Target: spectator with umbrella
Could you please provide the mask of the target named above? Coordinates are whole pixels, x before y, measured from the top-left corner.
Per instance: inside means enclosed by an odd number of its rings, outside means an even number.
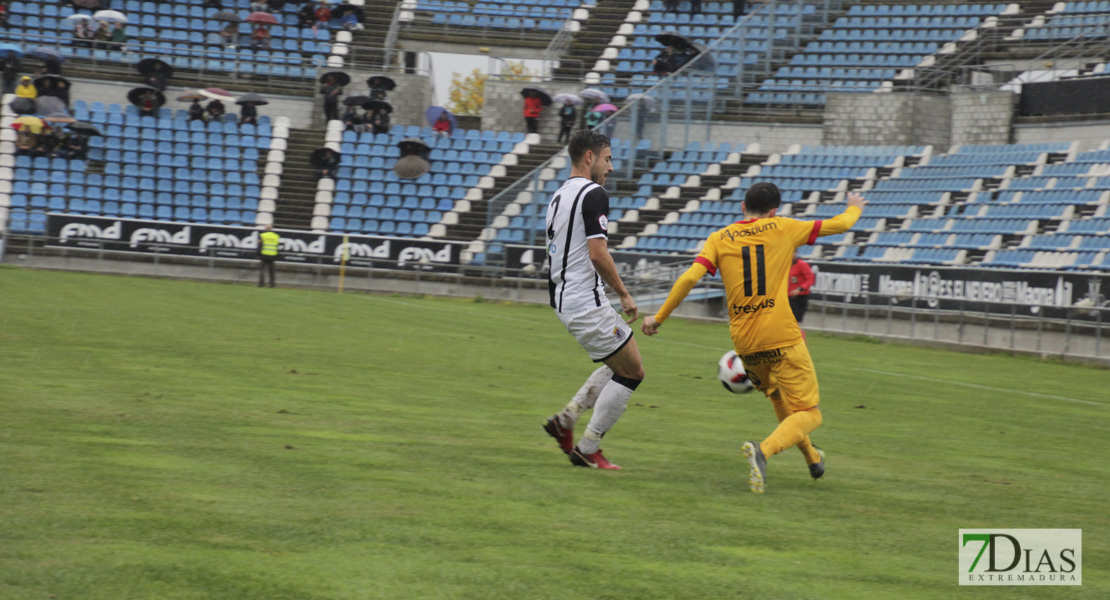
[[[115,23],[109,39],[110,43],[109,48],[113,50],[117,50],[121,51],[126,49],[125,45],[128,39],[128,38],[124,29],[124,24],[120,22]]]
[[[38,94],[37,88],[33,85],[31,76],[21,76],[19,85],[15,89],[16,97],[33,99],[37,98]]]
[[[9,107],[16,115],[25,115],[34,114],[38,112],[36,100],[25,98],[15,98],[9,102]]]
[[[331,18],[331,10],[327,1],[323,1],[318,6],[314,13],[316,24],[312,27],[315,29],[321,26],[325,29],[328,29],[328,24]]]
[[[87,18],[77,19],[74,28],[74,38],[76,45],[87,47],[91,46],[94,38],[93,24],[91,20]],[[87,15],[73,15],[78,16],[87,17]]]
[[[190,121],[205,121],[205,109],[200,103],[200,98],[194,98],[188,110],[188,116]]]
[[[343,86],[350,84],[350,77],[346,73],[340,72],[331,72],[323,74],[320,80],[322,85],[319,92],[324,96],[324,106],[325,118],[329,121],[339,119],[339,101],[343,91]]]
[[[577,122],[578,116],[576,106],[583,104],[582,98],[574,94],[563,93],[554,97],[554,101],[563,104],[563,106],[559,113],[560,123],[560,132],[556,142],[561,143],[568,141],[573,129]]]
[[[337,179],[337,172],[340,165],[340,154],[328,147],[323,147],[314,150],[310,156],[310,162],[315,168],[317,180],[325,178]]]
[[[653,73],[661,77],[666,77],[674,71],[674,48],[670,46],[665,46],[651,62]]]
[[[425,115],[427,122],[432,128],[434,134],[444,137],[448,137],[457,127],[457,120],[453,114],[445,108],[438,106],[431,106],[425,111]]]
[[[311,3],[305,3],[297,13],[298,25],[301,28],[310,28],[314,26],[316,22],[315,15],[315,11]]]
[[[127,97],[132,104],[138,107],[140,116],[148,117],[157,117],[157,111],[165,102],[165,98],[161,91],[149,86],[139,86],[129,91]]]
[[[449,137],[452,130],[450,119],[445,111],[439,115],[439,116],[432,126],[433,133],[442,137]]]
[[[258,94],[252,92],[244,95],[235,102],[241,106],[239,125],[248,124],[257,125],[257,116],[258,118],[257,106],[268,105],[268,101]]]
[[[385,76],[378,75],[368,78],[367,83],[369,90],[369,96],[371,100],[380,101],[386,100],[387,92],[393,90],[396,86],[394,80]]]
[[[349,97],[347,102],[344,102],[347,106],[346,110],[342,116],[342,120],[345,126],[346,131],[362,132],[365,131],[365,121],[362,115],[358,114],[358,107],[356,103],[348,102],[353,98],[361,98],[359,97]]]
[[[220,121],[226,113],[226,108],[222,101],[218,99],[214,99],[205,106],[205,110],[209,121]]]
[[[64,59],[60,52],[52,48],[44,46],[40,46],[31,50],[31,54],[43,60],[43,67],[40,69],[39,74],[45,74],[60,75],[62,71],[62,63]]]
[[[137,70],[143,77],[148,85],[159,91],[164,91],[166,88],[167,80],[172,77],[173,72],[171,67],[167,63],[160,59],[151,57],[140,60],[136,66]]]
[[[419,138],[406,138],[397,144],[401,155],[394,165],[393,170],[401,179],[416,179],[427,173],[430,169],[430,147]]]
[[[237,47],[239,39],[238,24],[235,22],[230,22],[218,32],[226,49],[233,49]]]
[[[111,38],[111,31],[108,22],[104,21],[105,22],[100,22],[98,27],[93,35],[94,43],[94,48],[101,49],[108,49],[109,42]]]
[[[59,158],[83,160],[87,158],[87,151],[88,141],[81,133],[74,131],[65,136],[56,153]]]
[[[521,94],[524,98],[524,116],[528,133],[538,133],[538,127],[539,117],[542,112],[544,106],[550,105],[552,101],[550,96],[542,89],[535,87],[526,87],[521,90]]]
[[[372,127],[373,134],[389,134],[391,127],[391,119],[390,114],[393,109],[389,103],[382,101],[373,101],[367,105],[367,114],[371,115],[369,122]]]
[[[13,93],[16,88],[16,82],[19,77],[19,72],[21,68],[21,63],[19,57],[13,54],[9,54],[4,60],[3,65],[3,94]]]
[[[269,50],[271,46],[271,35],[268,27],[264,25],[259,24],[254,29],[251,36],[251,48],[256,51],[261,50]]]

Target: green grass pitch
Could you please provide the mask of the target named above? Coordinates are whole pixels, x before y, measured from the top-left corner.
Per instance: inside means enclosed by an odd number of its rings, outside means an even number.
[[[638,337],[648,376],[603,447],[622,473],[574,468],[541,429],[542,420],[562,406],[594,367],[547,307],[439,299],[373,296],[33,271],[0,268],[0,599],[298,599],[775,599],[1108,598],[1110,371],[1019,358],[960,354],[809,334],[820,379],[825,422],[813,439],[828,452],[826,478],[814,483],[796,449],[770,460],[766,495],[749,493],[741,442],[766,437],[775,423],[770,404],[759,395],[728,395],[715,379],[716,361],[729,346],[725,325],[671,321],[656,338]],[[958,588],[957,529],[979,527],[1084,529],[1084,586],[1077,588]]]

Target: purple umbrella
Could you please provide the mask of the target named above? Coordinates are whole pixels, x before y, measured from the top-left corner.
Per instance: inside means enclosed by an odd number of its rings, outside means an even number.
[[[619,109],[615,105],[608,103],[596,105],[593,109],[595,111],[604,113],[609,112],[615,112]]]
[[[455,131],[458,126],[456,117],[449,111],[443,107],[437,106],[432,106],[426,110],[425,115],[429,126],[433,125],[439,118],[441,114],[446,114],[451,124],[451,131]]]

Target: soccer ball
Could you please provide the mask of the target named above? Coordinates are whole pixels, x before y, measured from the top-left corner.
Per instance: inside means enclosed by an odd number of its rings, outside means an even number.
[[[723,355],[719,361],[718,370],[718,376],[723,386],[729,391],[733,393],[740,394],[750,392],[754,387],[744,368],[742,361],[735,351],[729,351]]]

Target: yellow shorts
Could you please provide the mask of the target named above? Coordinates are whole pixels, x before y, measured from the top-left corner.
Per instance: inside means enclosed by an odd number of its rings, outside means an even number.
[[[792,346],[747,354],[738,351],[746,371],[754,386],[768,396],[778,390],[786,405],[795,410],[806,410],[817,406],[819,402],[819,391],[816,373],[808,348],[804,341]]]

